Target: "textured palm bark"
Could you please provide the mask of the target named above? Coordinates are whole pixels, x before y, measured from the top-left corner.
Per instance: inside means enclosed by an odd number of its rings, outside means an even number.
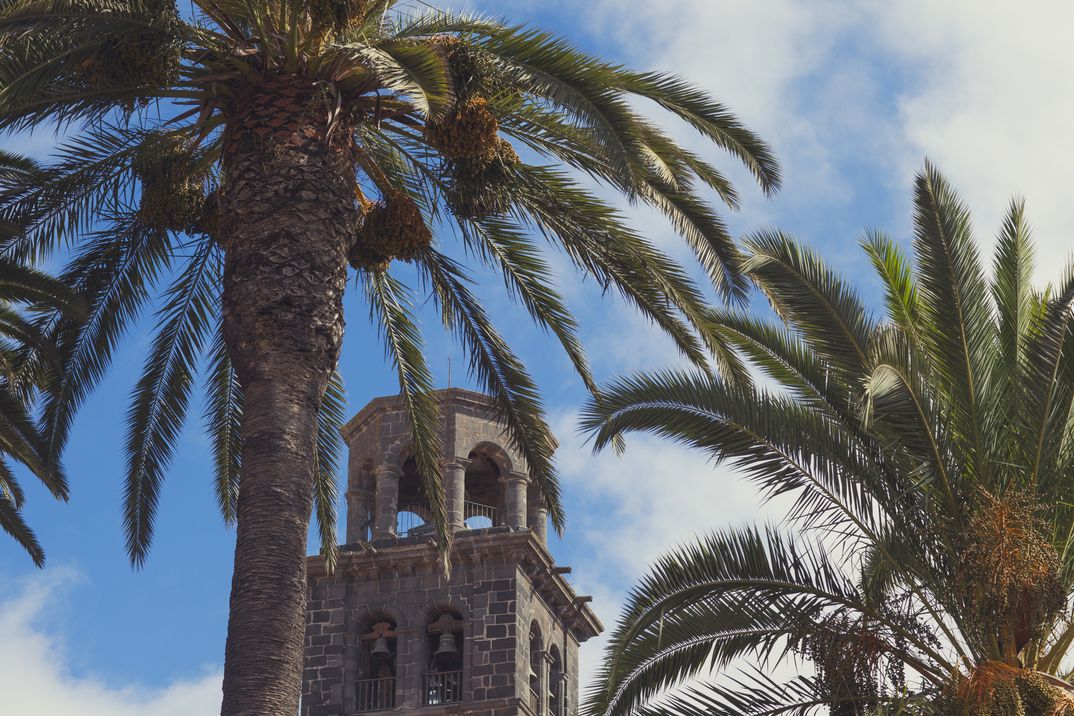
[[[225,252],[223,319],[226,345],[245,393],[241,472],[237,511],[237,538],[224,671],[222,714],[226,716],[295,716],[299,705],[306,604],[305,559],[310,518],[318,410],[329,376],[338,358],[344,326],[342,308],[349,240],[358,221],[354,199],[354,173],[348,148],[328,146],[322,128],[314,123],[265,139],[265,133],[251,134],[247,141],[234,141],[225,159],[225,177],[220,190],[221,239]]]

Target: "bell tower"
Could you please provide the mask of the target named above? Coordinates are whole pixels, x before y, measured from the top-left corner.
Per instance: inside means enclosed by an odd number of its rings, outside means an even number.
[[[565,578],[571,568],[556,565],[547,547],[547,508],[530,480],[525,462],[512,452],[489,397],[459,388],[438,392],[448,518],[454,535],[450,577],[445,577],[439,564],[428,502],[410,452],[408,417],[400,397],[377,398],[360,411],[342,430],[349,448],[346,539],[335,574],[327,574],[320,556],[308,559],[309,599],[301,716],[343,716],[390,711],[421,714],[476,714],[502,716],[575,716],[578,712],[578,653],[580,644],[600,633],[602,626],[587,604],[591,598],[577,596]]]

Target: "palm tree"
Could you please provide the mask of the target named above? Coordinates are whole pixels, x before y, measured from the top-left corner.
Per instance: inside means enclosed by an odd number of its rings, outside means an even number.
[[[890,239],[874,232],[862,241],[883,290],[883,309],[878,316],[810,250],[774,230],[748,239],[745,272],[768,300],[778,321],[715,308],[709,312],[709,330],[762,376],[762,383],[700,371],[671,371],[619,379],[592,402],[584,421],[601,448],[629,431],[649,431],[691,445],[742,470],[766,495],[794,497],[788,526],[723,530],[663,557],[635,589],[609,645],[600,678],[590,694],[590,714],[804,714],[827,706],[831,713],[1049,714],[1074,708],[1054,686],[1069,675],[1074,626],[1068,607],[1074,594],[1074,329],[1074,271],[1043,292],[1033,288],[1033,247],[1021,202],[1013,202],[1000,233],[991,275],[977,253],[966,208],[943,177],[928,164],[915,180],[913,260]],[[815,674],[782,681],[773,676],[772,667],[811,661]],[[695,683],[743,659],[757,665],[735,677]]]
[[[547,33],[389,0],[192,0],[192,17],[181,17],[172,0],[0,0],[0,128],[15,131],[56,124],[72,131],[53,160],[9,178],[0,192],[0,215],[25,229],[4,247],[7,256],[40,258],[69,245],[74,253],[64,278],[89,298],[89,319],[81,324],[54,318],[47,325],[61,347],[66,370],[61,392],[44,407],[50,450],[61,450],[76,407],[102,373],[125,326],[163,288],[159,327],[128,415],[126,522],[128,552],[136,566],[146,559],[158,494],[199,368],[204,367],[219,498],[225,516],[238,524],[225,668],[223,714],[292,715],[297,707],[304,617],[306,530],[315,504],[328,556],[334,548],[335,467],[342,395],[335,369],[343,331],[342,301],[349,264],[383,335],[412,419],[415,457],[441,524],[444,512],[431,377],[413,311],[419,296],[390,266],[405,261],[468,351],[472,372],[494,398],[517,447],[542,487],[556,525],[564,523],[551,461],[552,443],[534,384],[473,293],[469,272],[447,247],[503,275],[508,293],[561,343],[588,388],[595,388],[570,314],[555,289],[535,234],[566,254],[581,273],[618,292],[668,332],[693,362],[705,362],[702,296],[683,270],[626,225],[618,213],[572,177],[580,173],[663,212],[692,248],[724,298],[736,301],[746,292],[737,248],[701,191],[711,191],[732,208],[738,197],[725,176],[633,109],[634,99],[651,101],[742,161],[767,193],[778,188],[778,169],[767,147],[720,105],[674,76],[636,72],[590,57]]]
[[[21,465],[57,499],[65,501],[69,498],[69,487],[61,465],[51,456],[46,440],[33,419],[33,402],[43,391],[55,385],[56,373],[61,369],[58,352],[35,324],[27,307],[38,310],[48,307],[76,321],[81,314],[79,302],[70,289],[59,281],[10,258],[0,256],[0,527],[22,547],[38,567],[44,566],[45,553],[34,532],[26,522],[21,511],[27,498],[10,460]],[[0,174],[10,167],[27,166],[19,158],[0,151]],[[9,233],[12,228],[0,221],[0,236]]]

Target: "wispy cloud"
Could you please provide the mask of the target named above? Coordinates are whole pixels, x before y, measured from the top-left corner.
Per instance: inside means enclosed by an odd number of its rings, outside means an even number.
[[[0,604],[0,682],[4,713],[46,716],[202,716],[219,712],[221,675],[214,670],[197,679],[175,681],[161,689],[134,684],[117,685],[97,675],[76,675],[70,670],[69,647],[63,634],[45,628],[44,623],[63,596],[76,589],[80,579],[78,571],[61,567],[15,582],[13,590],[6,590]]]

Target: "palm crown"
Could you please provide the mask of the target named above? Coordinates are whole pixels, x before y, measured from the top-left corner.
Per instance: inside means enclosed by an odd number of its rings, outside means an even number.
[[[862,242],[883,287],[884,311],[875,317],[852,288],[799,243],[773,231],[749,239],[745,270],[772,306],[778,322],[717,309],[708,314],[712,330],[767,379],[763,388],[741,378],[672,371],[620,379],[594,402],[586,419],[600,446],[630,430],[653,431],[701,449],[739,468],[769,495],[794,494],[794,528],[724,530],[661,559],[635,590],[613,638],[590,704],[592,714],[710,714],[806,712],[826,704],[835,715],[911,708],[914,713],[1057,713],[1070,706],[1039,672],[1063,675],[1074,629],[1067,607],[1074,591],[1074,453],[1070,446],[1074,429],[1074,273],[1042,292],[1033,288],[1033,248],[1020,201],[1012,204],[1001,231],[990,278],[976,249],[966,208],[940,174],[928,165],[915,181],[913,262],[885,236],[872,233]],[[747,656],[771,664],[794,654],[813,662],[816,674],[782,683],[758,669],[734,681],[687,687],[663,702],[651,700],[682,680]]]
[[[485,19],[404,6],[391,0],[289,1],[194,0],[194,18],[185,18],[166,0],[3,0],[0,11],[0,129],[17,130],[58,123],[75,129],[52,162],[11,172],[3,181],[0,211],[25,229],[4,247],[13,258],[38,257],[74,241],[74,255],[64,278],[90,297],[88,322],[51,321],[66,360],[67,380],[45,409],[52,450],[61,449],[75,408],[105,367],[123,328],[164,284],[159,327],[128,416],[126,519],[130,557],[140,563],[147,549],[159,483],[183,420],[199,364],[207,358],[208,422],[215,448],[218,493],[226,516],[234,516],[242,394],[217,318],[231,205],[220,197],[244,181],[237,157],[254,149],[271,153],[314,141],[341,159],[357,213],[347,253],[384,335],[414,420],[414,452],[435,503],[442,510],[432,422],[431,381],[414,315],[413,292],[387,268],[393,260],[411,261],[448,325],[468,348],[473,371],[498,402],[515,441],[544,487],[555,523],[563,523],[551,467],[551,443],[533,383],[470,290],[468,274],[445,246],[449,237],[478,262],[502,273],[509,292],[561,343],[588,387],[594,387],[571,317],[555,289],[534,233],[566,253],[579,269],[620,293],[671,334],[692,361],[705,361],[702,296],[683,270],[624,224],[617,213],[570,177],[582,172],[664,212],[697,255],[722,295],[734,301],[745,293],[738,252],[720,218],[699,194],[704,187],[733,208],[738,196],[726,177],[633,109],[631,97],[650,99],[744,162],[767,192],[779,186],[778,169],[766,146],[719,105],[675,77],[626,70],[585,55],[554,36]],[[328,393],[319,446],[319,514],[326,547],[334,546],[333,479],[341,396],[338,379]],[[526,164],[515,148],[562,165]]]

